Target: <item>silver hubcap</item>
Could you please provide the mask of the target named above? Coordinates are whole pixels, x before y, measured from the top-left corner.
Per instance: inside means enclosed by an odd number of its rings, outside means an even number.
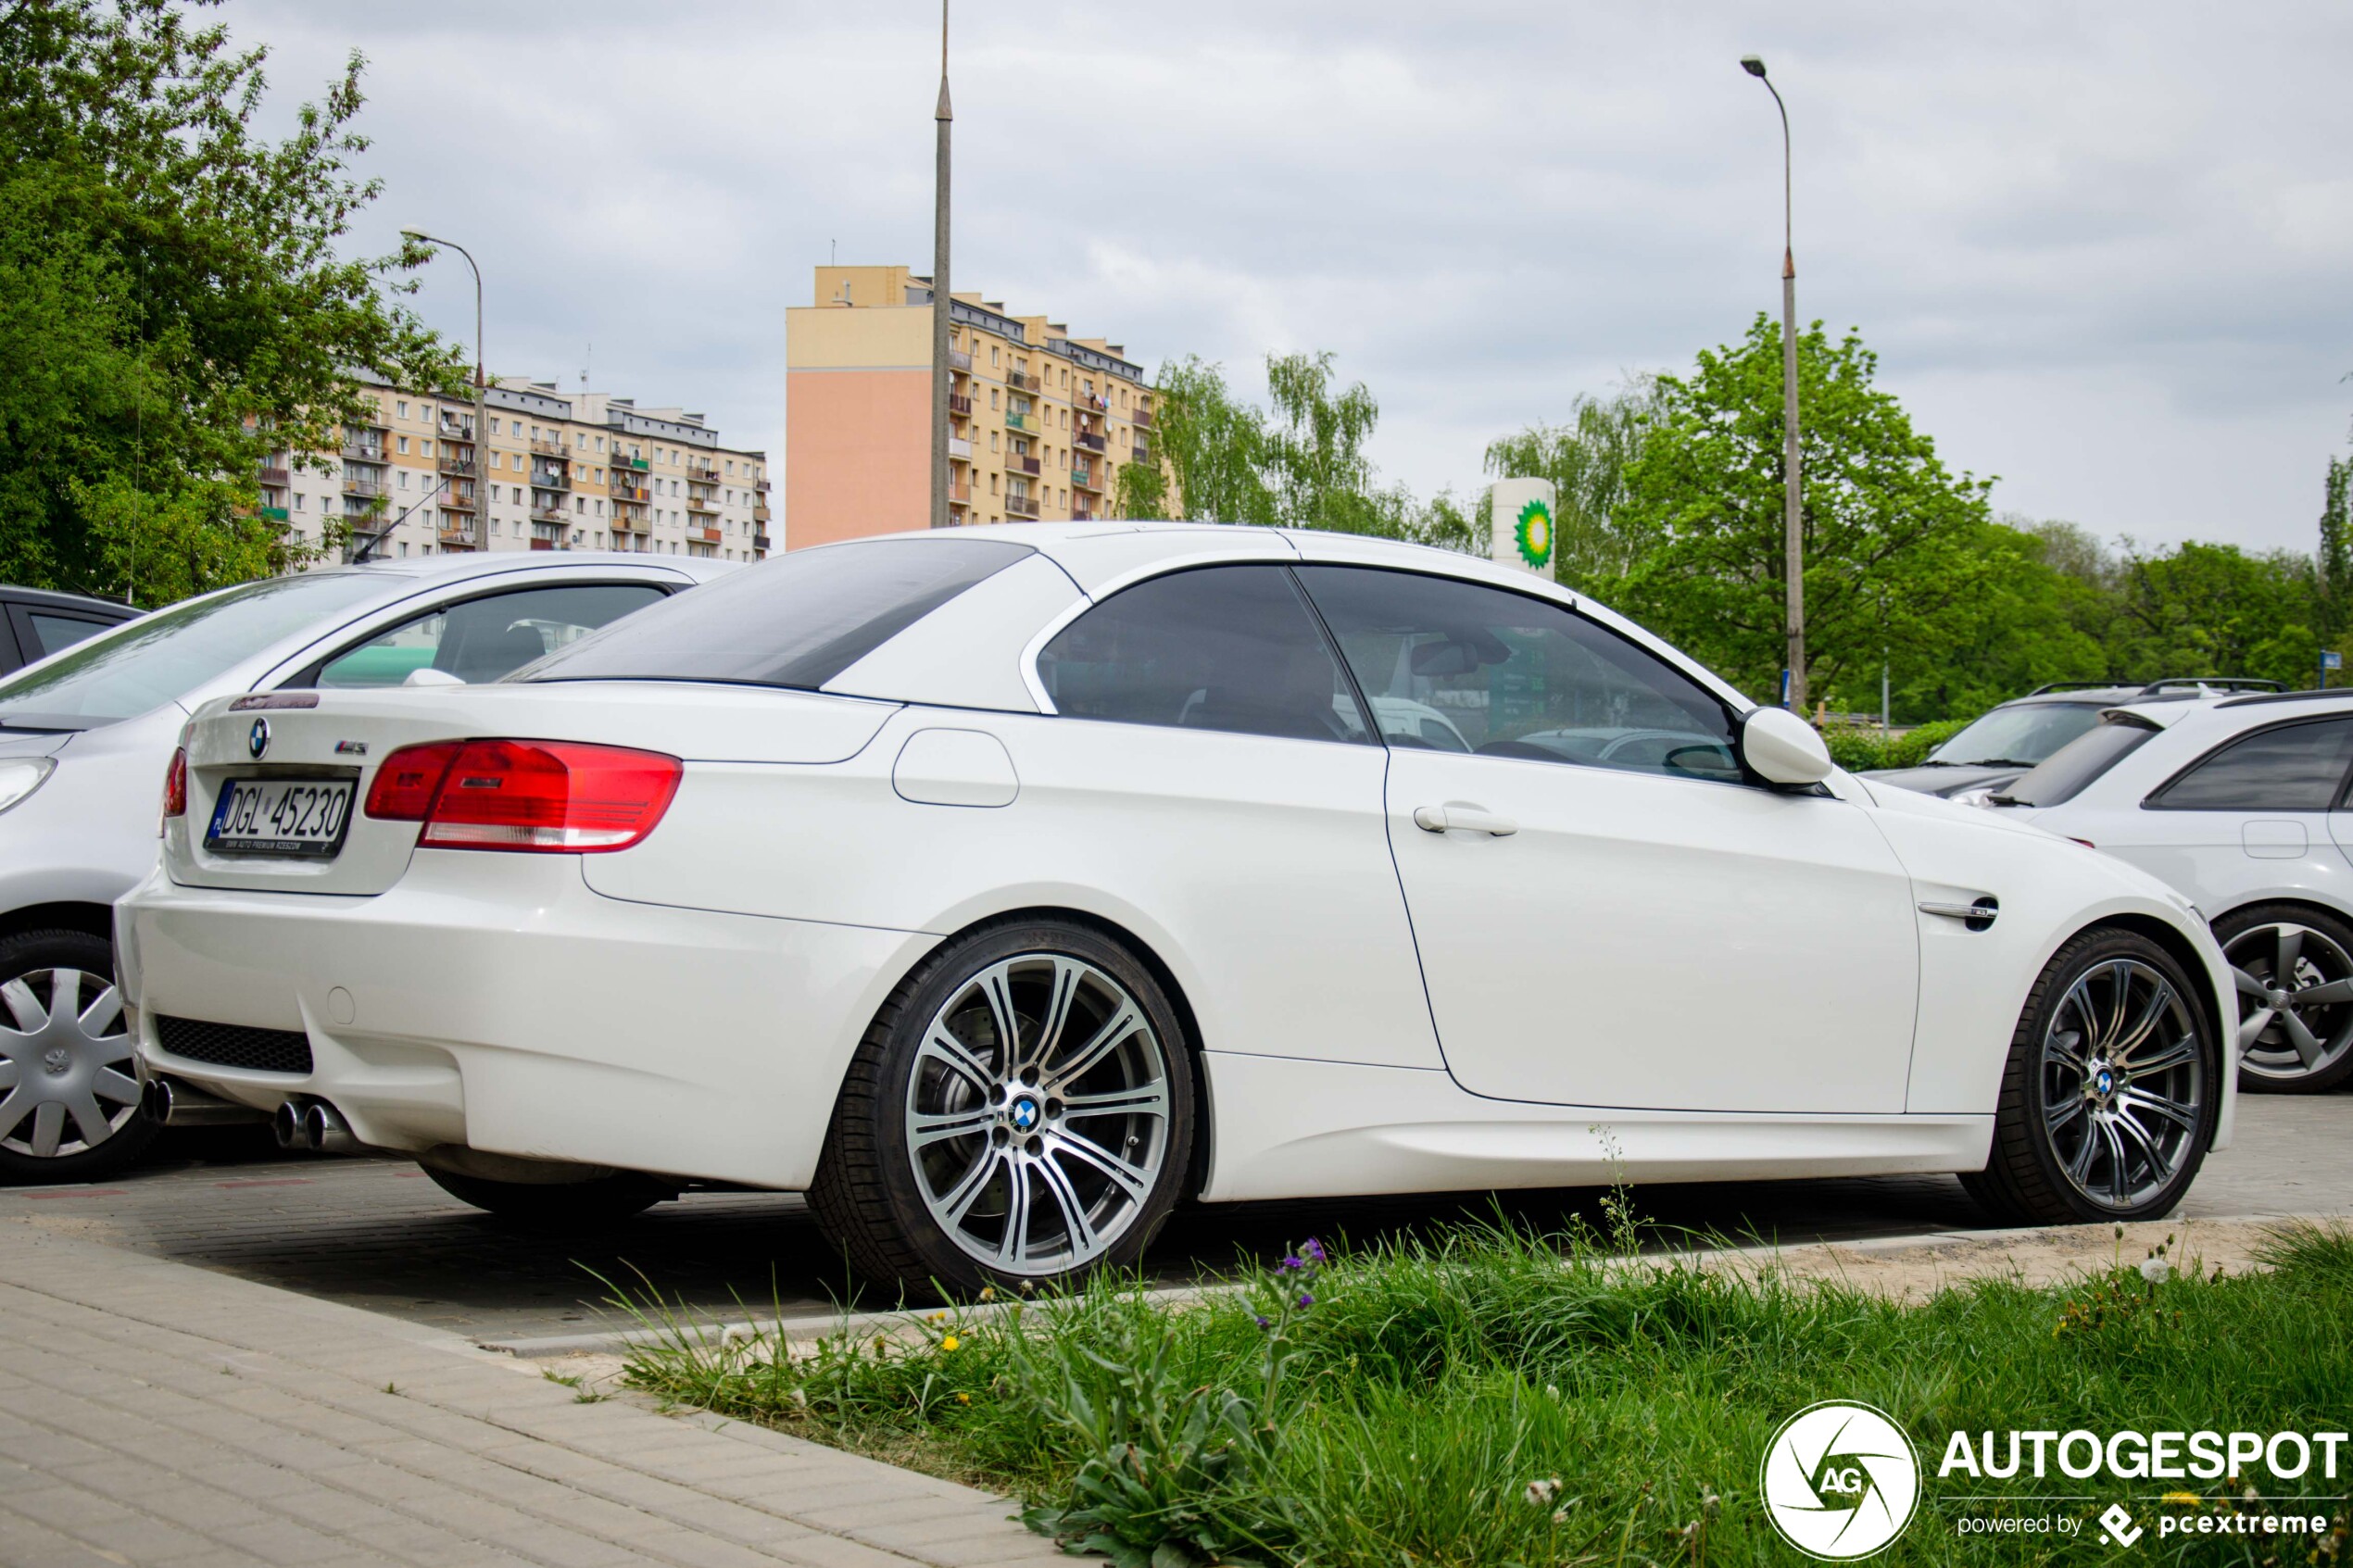
[[[2241,1066],[2256,1076],[2291,1081],[2307,1077],[2335,1064],[2353,1045],[2353,957],[2325,934],[2300,923],[2285,922],[2250,927],[2224,946],[2239,994]]]
[[[139,1109],[140,1086],[130,1070],[133,1047],[125,1028],[119,992],[106,977],[63,968],[29,972],[0,985],[0,1002],[10,1023],[0,1023],[0,1148],[43,1159],[82,1153],[108,1140]]]
[[[2044,1039],[2041,1073],[2045,1126],[2052,1148],[2069,1180],[2080,1192],[2119,1210],[2131,1207],[2165,1186],[2195,1149],[2207,1083],[2193,1011],[2162,973],[2137,960],[2120,960],[2101,963],[2077,978],[2058,1006]]]
[[[929,1022],[909,1085],[904,1123],[913,1174],[931,1217],[963,1252],[990,1268],[1010,1274],[1044,1276],[1083,1266],[1104,1254],[1132,1227],[1163,1173],[1168,1151],[1170,1103],[1167,1057],[1142,1009],[1119,983],[1090,964],[1059,954],[1034,953],[1001,960],[970,978]]]

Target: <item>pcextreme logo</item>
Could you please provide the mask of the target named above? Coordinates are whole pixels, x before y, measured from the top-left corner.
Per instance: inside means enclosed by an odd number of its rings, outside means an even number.
[[[1866,1558],[1892,1543],[1910,1521],[1919,1499],[1921,1469],[1909,1437],[1888,1415],[1873,1407],[1851,1401],[1822,1401],[1795,1413],[1779,1428],[1767,1447],[1760,1473],[1759,1494],[1779,1534],[1800,1551],[1826,1562]]]

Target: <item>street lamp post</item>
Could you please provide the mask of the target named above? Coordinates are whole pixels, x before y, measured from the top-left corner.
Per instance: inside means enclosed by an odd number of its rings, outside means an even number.
[[[474,380],[473,467],[476,483],[472,548],[487,549],[487,492],[484,480],[487,465],[484,459],[487,429],[485,419],[486,385],[484,368],[483,339],[483,288],[481,272],[472,256],[461,246],[415,230],[402,230],[403,236],[418,243],[447,247],[465,258],[473,273],[476,294],[476,362]]]
[[[941,529],[950,525],[950,400],[951,381],[950,346],[952,308],[950,274],[950,220],[951,113],[948,74],[948,0],[942,0],[941,77],[936,109],[936,181],[935,250],[933,270],[930,527]]]
[[[1790,133],[1785,104],[1768,76],[1764,60],[1751,54],[1741,58],[1742,68],[1767,86],[1780,111],[1784,136],[1784,204],[1785,246],[1782,278],[1784,385],[1784,535],[1786,586],[1786,704],[1802,715],[1808,705],[1805,638],[1797,350],[1792,203],[1792,165]]]

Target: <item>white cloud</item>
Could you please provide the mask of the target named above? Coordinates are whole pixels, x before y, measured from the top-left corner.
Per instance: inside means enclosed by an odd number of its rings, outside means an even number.
[[[2353,16],[2333,6],[1996,3],[1937,9],[1852,3],[1650,7],[1195,0],[1180,6],[966,4],[955,49],[958,282],[1121,342],[1148,364],[1188,350],[1224,361],[1248,385],[1265,350],[1323,346],[1381,397],[1383,466],[1421,491],[1475,483],[1484,441],[1643,368],[1675,368],[1779,305],[1780,140],[1770,100],[1734,61],[1759,51],[1793,104],[1801,312],[1863,331],[1893,388],[1958,467],[2003,475],[1996,505],[2158,540],[2193,535],[2303,548],[2353,401],[2339,260],[2353,241],[2352,103],[2339,86]],[[927,4],[464,5],[230,0],[238,37],[273,44],[277,118],[356,45],[370,55],[367,169],[387,183],[357,241],[382,250],[402,224],[438,229],[475,248],[490,282],[490,355],[500,370],[573,378],[591,340],[598,386],[707,411],[731,440],[781,449],[783,316],[825,256],[928,265],[936,13]],[[472,332],[471,284],[456,264],[435,270],[420,304],[445,331]]]

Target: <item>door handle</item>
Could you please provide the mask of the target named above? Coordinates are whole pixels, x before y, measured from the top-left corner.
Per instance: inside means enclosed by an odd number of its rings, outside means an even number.
[[[2000,906],[1996,897],[1988,894],[1969,904],[1939,901],[1921,901],[1918,907],[1921,912],[1961,921],[1969,931],[1982,931],[1990,928],[1998,917]]]
[[[1473,806],[1451,804],[1443,807],[1426,806],[1416,808],[1412,814],[1416,825],[1425,831],[1441,834],[1451,830],[1482,832],[1497,837],[1508,836],[1516,833],[1518,824],[1513,820]]]

